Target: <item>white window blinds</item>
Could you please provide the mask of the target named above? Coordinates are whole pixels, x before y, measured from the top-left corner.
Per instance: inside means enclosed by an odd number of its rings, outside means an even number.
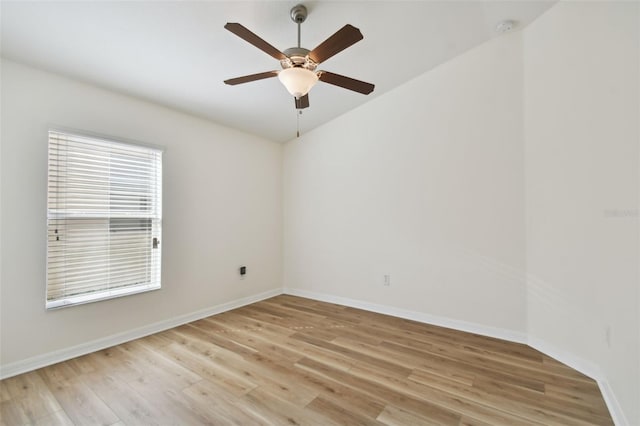
[[[160,244],[162,213],[162,150],[55,131],[49,131],[47,224],[48,230],[46,307],[51,308],[95,301],[160,288],[161,254]]]

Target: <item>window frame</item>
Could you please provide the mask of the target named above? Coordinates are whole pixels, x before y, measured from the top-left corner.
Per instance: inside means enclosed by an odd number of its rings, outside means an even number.
[[[164,147],[121,138],[72,129],[57,127],[48,127],[47,132],[47,152],[46,229],[47,237],[45,268],[45,310],[51,310],[83,304],[97,302],[162,289],[162,237],[163,199],[162,201]],[[51,175],[52,162],[51,153],[52,135],[58,135],[58,139],[66,137],[79,140],[86,139],[96,144],[102,144],[105,151],[112,149],[116,150],[119,145],[123,149],[147,151],[149,155],[158,157],[148,162],[153,166],[153,177],[146,182],[155,185],[152,197],[156,199],[154,207],[155,215],[135,216],[125,219],[116,215],[101,216],[97,215],[76,216],[75,219],[86,219],[96,221],[103,218],[106,222],[104,236],[109,240],[108,247],[109,253],[107,262],[115,261],[110,252],[112,247],[110,234],[128,232],[117,226],[112,226],[119,220],[136,220],[140,223],[149,223],[149,237],[153,242],[153,246],[146,250],[140,249],[135,252],[147,257],[150,263],[149,270],[149,281],[136,284],[131,284],[119,286],[112,286],[108,284],[104,290],[68,295],[50,299],[50,285],[56,285],[50,282],[50,238],[51,222],[57,220],[74,220],[74,213],[62,213],[56,208],[52,214],[50,210],[50,197],[55,190],[49,189],[52,184]],[[116,179],[110,173],[108,176],[109,190]],[[107,209],[111,210],[113,199],[110,191]],[[62,193],[69,194],[64,191],[58,191],[56,187],[55,196]],[[106,269],[111,270],[111,262]],[[112,153],[109,162],[114,158]]]

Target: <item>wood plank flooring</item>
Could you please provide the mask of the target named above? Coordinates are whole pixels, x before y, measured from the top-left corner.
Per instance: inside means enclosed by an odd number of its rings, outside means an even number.
[[[197,425],[202,424],[281,425],[609,425],[613,423],[595,381],[526,346],[327,303],[284,295],[190,323],[167,331],[1,381],[0,386],[1,425]]]

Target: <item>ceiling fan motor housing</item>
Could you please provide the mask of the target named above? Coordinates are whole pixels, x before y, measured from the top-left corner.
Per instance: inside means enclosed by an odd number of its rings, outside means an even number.
[[[307,49],[299,47],[294,47],[287,49],[282,52],[288,57],[280,61],[282,68],[285,69],[295,67],[299,67],[307,69],[311,71],[315,70],[318,64],[311,60],[308,55],[310,51]]]

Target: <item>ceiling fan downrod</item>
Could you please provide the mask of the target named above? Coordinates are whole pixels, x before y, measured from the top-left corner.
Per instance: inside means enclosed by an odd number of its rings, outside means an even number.
[[[309,58],[309,50],[301,47],[301,24],[306,21],[308,14],[307,8],[302,4],[298,4],[290,9],[290,17],[293,22],[297,24],[297,47],[285,49],[283,53],[285,54],[286,58],[280,61],[281,65],[284,70],[291,68],[302,68],[312,72],[314,72],[318,64]]]
[[[308,12],[305,6],[300,3],[292,8],[290,12],[290,16],[293,22],[297,24],[297,42],[298,40],[297,47],[300,48],[301,46],[301,25],[306,19],[308,15]]]

